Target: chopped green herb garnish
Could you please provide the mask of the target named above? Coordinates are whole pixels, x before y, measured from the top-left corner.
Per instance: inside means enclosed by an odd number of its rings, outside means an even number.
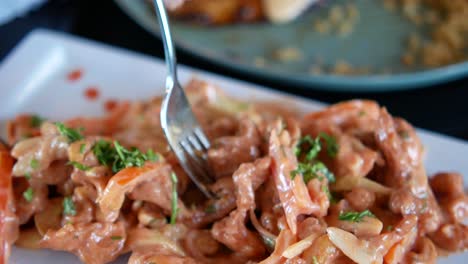
[[[114,146],[117,153],[117,159],[115,160],[112,168],[114,172],[119,171],[124,168],[133,167],[139,167],[143,166],[146,161],[156,161],[156,156],[154,152],[149,150],[147,154],[141,153],[138,149],[134,148],[130,150],[125,149],[124,147],[120,145],[118,141],[114,141]]]
[[[359,117],[365,116],[363,115],[366,115],[366,112],[362,110],[358,113]]]
[[[330,157],[336,157],[337,153],[338,153],[339,147],[334,136],[329,135],[323,132],[321,132],[320,134],[319,132],[319,137],[325,140],[327,147],[327,152]]]
[[[70,161],[66,164],[71,165],[78,169],[82,171],[86,171],[92,168],[90,168],[90,167],[78,162],[72,161]]]
[[[71,197],[65,197],[63,201],[63,214],[66,215],[74,216],[77,214],[76,210],[75,205]]]
[[[293,179],[293,181],[298,174],[304,175],[307,172],[310,165],[308,164],[303,163],[299,163],[297,168],[295,170],[291,171],[291,179]]]
[[[158,159],[158,155],[154,151],[150,150],[145,154],[141,153],[138,149],[134,148],[129,150],[125,148],[117,141],[113,142],[114,148],[110,142],[103,140],[99,140],[93,147],[93,152],[100,163],[100,164],[112,167],[112,171],[115,173],[125,168],[132,167],[139,167],[143,166],[146,161],[155,161]]]
[[[388,225],[390,226],[387,226],[386,230],[388,231],[392,231],[393,230],[393,226],[392,225]]]
[[[100,164],[107,166],[111,166],[113,162],[115,159],[115,151],[112,147],[110,142],[101,139],[101,140],[97,141],[93,147],[93,152]]]
[[[34,170],[38,168],[39,166],[39,161],[36,159],[32,159],[30,162],[30,167]]]
[[[365,210],[361,212],[350,212],[340,213],[339,218],[339,220],[345,221],[358,222],[362,221],[362,219],[366,216],[371,217],[375,217],[374,213],[373,215],[369,210]]]
[[[30,187],[25,191],[23,192],[23,196],[26,201],[30,202],[32,201],[34,196],[34,192],[32,188]]]
[[[152,161],[153,161],[153,162],[158,160],[158,157],[155,152],[151,149],[149,149],[146,154],[146,156],[147,160]]]
[[[324,185],[323,184],[322,189],[326,194],[331,204],[332,202],[333,204],[337,202],[335,198],[334,196],[333,198],[333,196],[328,187],[329,186]]]
[[[215,213],[216,211],[216,206],[213,204],[208,205],[205,209],[205,212],[211,214],[211,213]]]
[[[170,175],[172,183],[172,199],[171,203],[172,209],[170,221],[170,224],[175,224],[176,222],[178,211],[178,198],[177,187],[178,179],[176,174],[172,172]]]
[[[44,119],[37,115],[33,115],[32,117],[31,115],[30,126],[34,128],[39,128],[45,120],[46,119]]]
[[[110,237],[112,241],[113,239],[115,241],[123,239],[123,237],[121,236],[112,236]]]
[[[87,145],[83,143],[83,144],[80,145],[80,149],[79,150],[80,154],[84,154],[86,146]]]
[[[29,173],[25,173],[24,177],[28,180],[31,180],[31,174]]]
[[[324,178],[322,177],[326,177],[329,181],[330,182],[335,182],[335,177],[333,173],[329,171],[327,167],[321,162],[318,161],[312,164],[300,163],[299,162],[297,169],[291,171],[291,178],[294,179],[298,174],[302,175],[305,183],[307,183],[311,180],[315,178],[317,178],[320,180]]]
[[[67,137],[70,142],[74,142],[80,140],[84,138],[82,134],[78,131],[74,129],[70,128],[68,128],[62,123],[58,122],[56,123],[55,123],[60,134],[66,137]]]
[[[313,264],[319,264],[318,260],[317,260],[316,256],[313,256],[312,260],[313,262]]]
[[[306,136],[301,138],[298,143],[296,149],[295,147],[295,152],[296,156],[300,156],[302,151],[301,150],[302,146],[307,144],[308,146],[306,150],[306,157],[305,155],[306,160],[311,161],[316,157],[321,150],[321,145],[320,138],[318,137],[314,139],[313,139],[308,135]]]
[[[333,183],[335,182],[335,178],[334,174],[330,171],[328,169],[322,162],[315,162],[317,163],[313,164],[312,169],[313,173],[317,175],[323,175],[327,178],[329,182]]]
[[[294,179],[298,174],[302,175],[305,183],[307,183],[311,180],[315,178],[321,180],[325,177],[331,182],[335,182],[335,178],[332,172],[321,162],[315,159],[318,155],[322,148],[320,139],[322,138],[326,141],[327,145],[327,151],[330,156],[336,155],[337,150],[337,146],[334,138],[324,133],[320,133],[319,136],[313,139],[308,135],[300,139],[295,149],[295,153],[298,158],[305,157],[305,162],[299,162],[298,166],[295,170],[291,171],[291,178]],[[301,153],[305,153],[305,155]]]

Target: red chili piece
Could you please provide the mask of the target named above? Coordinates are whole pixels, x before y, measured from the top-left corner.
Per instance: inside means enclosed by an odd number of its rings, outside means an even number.
[[[80,69],[76,69],[68,73],[67,78],[69,81],[74,82],[80,80],[83,75],[83,71]]]
[[[85,90],[85,97],[89,100],[93,101],[97,99],[99,99],[98,98],[100,94],[99,90],[95,87],[90,87]]]

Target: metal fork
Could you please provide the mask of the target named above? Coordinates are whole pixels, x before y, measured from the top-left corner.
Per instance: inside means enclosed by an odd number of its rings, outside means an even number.
[[[177,67],[176,56],[168,20],[164,5],[163,0],[154,0],[154,4],[160,26],[165,53],[165,59],[168,70],[166,81],[166,85],[165,96],[162,103],[160,116],[162,128],[172,150],[177,157],[181,165],[191,179],[202,192],[209,198],[215,198],[214,194],[207,188],[206,184],[212,182],[211,174],[206,161],[204,153],[209,149],[210,143],[201,128],[193,113],[184,91],[179,82],[177,76]]]

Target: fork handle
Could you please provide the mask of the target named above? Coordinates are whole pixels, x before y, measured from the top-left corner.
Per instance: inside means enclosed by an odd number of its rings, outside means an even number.
[[[163,41],[165,58],[166,65],[168,69],[168,73],[166,79],[166,93],[170,92],[175,85],[177,81],[177,72],[176,68],[177,60],[174,46],[173,42],[169,23],[163,0],[154,0],[154,5],[158,19],[160,27],[161,35]]]

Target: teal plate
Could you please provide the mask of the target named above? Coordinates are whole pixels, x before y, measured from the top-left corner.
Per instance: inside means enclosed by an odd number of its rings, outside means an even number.
[[[468,61],[432,69],[425,69],[416,66],[408,67],[401,64],[401,56],[404,51],[408,36],[415,32],[423,36],[429,31],[417,26],[401,16],[398,12],[390,12],[384,9],[381,0],[362,0],[354,2],[361,16],[354,27],[354,31],[346,37],[335,34],[320,34],[314,30],[314,22],[319,18],[327,17],[329,7],[315,8],[295,21],[284,25],[275,25],[268,23],[262,23],[216,27],[205,27],[178,21],[172,21],[173,34],[177,46],[199,57],[248,75],[302,87],[333,91],[373,92],[402,90],[420,88],[468,76]],[[159,37],[159,28],[153,12],[144,0],[115,0],[118,5],[132,18],[144,28]],[[370,68],[370,75],[349,76],[326,74],[313,74],[309,71],[313,65],[329,66],[343,60],[357,68]],[[300,59],[292,61],[281,61],[275,57],[278,51],[288,48],[300,51]],[[332,3],[349,3],[353,1],[337,0]]]

